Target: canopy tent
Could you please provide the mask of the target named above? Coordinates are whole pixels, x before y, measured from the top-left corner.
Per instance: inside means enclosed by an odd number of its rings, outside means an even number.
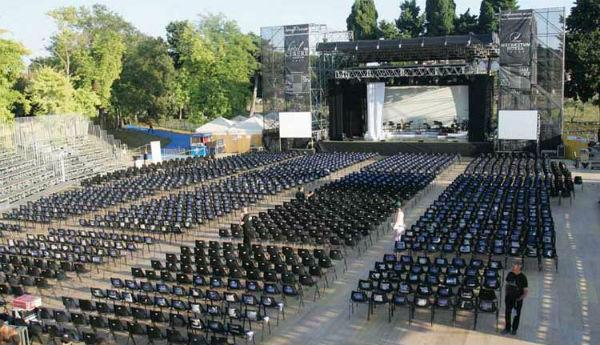
[[[257,117],[251,117],[244,121],[237,123],[231,126],[229,130],[230,133],[241,134],[258,135],[262,135],[263,130],[263,126],[262,119]]]
[[[234,119],[244,119],[238,122],[226,119],[222,117],[217,118],[199,127],[194,131],[197,133],[211,133],[213,140],[221,140],[225,148],[225,152],[230,153],[240,153],[248,151],[252,147],[262,145],[262,134],[263,128],[261,116],[254,116],[250,118],[246,118],[242,116],[238,116]]]
[[[219,117],[199,127],[194,131],[197,133],[209,133],[214,135],[217,134],[226,134],[230,128],[234,123],[233,121],[226,119],[222,117]]]
[[[238,122],[242,122],[248,119],[247,117],[240,115],[236,116],[231,119],[231,121]]]

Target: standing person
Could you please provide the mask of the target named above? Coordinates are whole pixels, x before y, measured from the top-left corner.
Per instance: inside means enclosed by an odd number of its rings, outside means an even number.
[[[298,199],[301,201],[305,201],[307,198],[308,197],[312,196],[313,192],[309,192],[308,194],[305,193],[304,188],[305,187],[301,186],[300,187],[299,186],[295,195],[296,199]]]
[[[143,157],[143,163],[145,167],[148,157],[148,151],[147,147],[144,148]]]
[[[148,133],[153,133],[154,129],[153,128],[153,124],[150,120],[149,125]]]
[[[396,234],[395,236],[395,240],[398,241],[400,240],[405,231],[404,214],[402,208],[402,202],[397,200],[396,205],[397,210],[396,211],[395,220],[393,224],[393,228]]]
[[[525,299],[528,293],[528,282],[526,276],[522,272],[522,264],[518,262],[513,264],[511,272],[508,273],[506,277],[505,308],[505,328],[501,334],[508,334],[509,332],[513,335],[516,335],[518,328],[524,299]],[[516,314],[511,324],[511,317],[514,309]]]
[[[253,229],[252,228],[251,220],[252,218],[248,211],[247,207],[243,207],[242,212],[242,222],[243,238],[243,242],[245,246],[249,249],[251,249],[251,242]]]

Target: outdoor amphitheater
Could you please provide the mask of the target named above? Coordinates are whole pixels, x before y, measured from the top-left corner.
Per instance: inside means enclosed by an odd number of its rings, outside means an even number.
[[[497,14],[499,31],[435,36],[363,38],[350,29],[336,32],[319,23],[262,27],[260,34],[260,111],[254,98],[249,113],[206,117],[200,122],[184,121],[185,106],[179,109],[179,120],[121,116],[123,101],[117,102],[119,118],[103,117],[116,110],[101,107],[98,117],[79,111],[19,114],[19,108],[0,126],[0,344],[157,344],[176,345],[251,344],[431,344],[458,345],[555,344],[600,344],[600,270],[594,265],[600,242],[600,123],[586,120],[585,126],[565,125],[565,8],[502,10]],[[24,94],[34,112],[42,108],[30,86]],[[135,62],[126,59],[122,78]],[[113,86],[113,100],[122,90]]]

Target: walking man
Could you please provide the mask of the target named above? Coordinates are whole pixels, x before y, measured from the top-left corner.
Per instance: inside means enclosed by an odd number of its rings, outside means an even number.
[[[395,205],[396,209],[397,208],[394,220],[394,222],[392,225],[393,229],[395,232],[395,240],[398,241],[400,240],[402,236],[405,232],[404,213],[402,209],[402,203],[401,201],[397,201]]]
[[[508,273],[506,277],[505,313],[505,328],[502,334],[507,334],[510,332],[512,335],[516,335],[519,324],[523,302],[527,295],[528,291],[528,282],[526,276],[522,272],[522,264],[517,262],[513,264],[511,272]],[[511,318],[514,309],[515,314],[511,324]]]

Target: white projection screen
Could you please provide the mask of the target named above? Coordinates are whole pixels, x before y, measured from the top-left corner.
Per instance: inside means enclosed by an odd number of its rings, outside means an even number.
[[[404,123],[412,122],[412,128],[421,127],[425,122],[432,126],[434,121],[439,121],[445,126],[450,126],[455,121],[460,124],[469,120],[469,91],[467,85],[457,85],[453,86],[410,86],[386,87],[385,92],[385,98],[383,112],[383,122]]]
[[[498,138],[505,140],[537,140],[538,126],[538,111],[518,110],[500,110],[498,114]]]
[[[279,114],[280,138],[312,138],[312,118],[310,112],[280,112]]]

